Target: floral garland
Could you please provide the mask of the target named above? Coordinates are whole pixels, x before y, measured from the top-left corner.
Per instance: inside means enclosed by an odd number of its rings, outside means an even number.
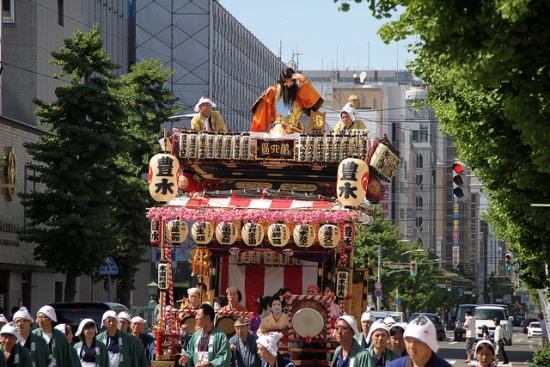
[[[293,222],[299,224],[332,223],[341,223],[355,219],[358,215],[356,211],[340,210],[273,210],[233,209],[193,209],[178,207],[163,206],[151,208],[147,216],[150,220],[157,219],[162,219],[166,221],[175,219],[193,222],[207,221],[212,222],[232,222],[237,221],[258,223],[264,221],[272,223],[280,222],[289,223]]]

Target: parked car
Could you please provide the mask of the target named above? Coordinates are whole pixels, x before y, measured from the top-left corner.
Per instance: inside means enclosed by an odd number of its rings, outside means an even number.
[[[443,341],[446,337],[445,327],[444,323],[442,319],[439,315],[431,313],[424,313],[424,315],[430,319],[433,323],[436,329],[437,337],[438,341]],[[409,317],[408,322],[409,323],[420,315],[422,314],[420,313],[414,313]]]
[[[104,313],[109,310],[113,310],[118,313],[122,311],[130,312],[127,307],[119,303],[101,302],[67,302],[65,303],[54,303],[50,304],[55,310],[58,323],[63,323],[70,324],[73,330],[73,333],[77,331],[79,325],[81,320],[87,318],[93,319],[97,327],[100,332],[105,329],[101,322]]]
[[[487,326],[491,338],[494,338],[495,325],[493,321],[496,317],[500,319],[500,324],[504,330],[504,335],[509,345],[512,345],[513,325],[512,327],[513,316],[509,316],[507,307],[500,305],[483,305],[475,308],[473,317],[476,319],[476,335],[478,339],[482,339],[482,327]]]
[[[521,324],[522,330],[524,334],[527,334],[529,325],[530,323],[535,321],[539,321],[538,319],[532,318],[527,318],[523,320],[522,320]]]
[[[517,327],[521,326],[522,322],[525,318],[523,315],[516,315],[512,326]]]
[[[540,322],[536,321],[535,322],[531,322],[528,327],[528,333],[527,331],[528,338],[531,338],[533,336],[541,336],[542,334],[542,329],[540,325]]]
[[[479,305],[475,304],[462,304],[458,306],[457,313],[454,330],[454,341],[464,341],[466,338],[466,331],[464,327],[465,317],[465,310],[470,309],[473,315],[475,308]]]

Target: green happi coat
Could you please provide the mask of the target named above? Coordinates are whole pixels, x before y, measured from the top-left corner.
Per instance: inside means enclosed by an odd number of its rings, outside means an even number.
[[[214,367],[230,367],[231,355],[226,334],[216,327],[214,326],[209,336],[208,349],[208,360],[212,365]],[[199,343],[202,335],[201,330],[197,330],[187,344],[187,348],[186,352],[188,359],[186,367],[194,367],[199,361],[198,351],[199,349]]]
[[[96,339],[95,344],[96,355],[95,357],[96,361],[95,362],[97,367],[109,367],[110,365],[109,357],[107,348],[105,344]],[[74,345],[74,349],[78,358],[80,364],[80,355],[83,344],[83,342],[79,342]]]
[[[49,347],[44,338],[35,334],[31,332],[28,337],[24,345],[27,350],[29,351],[31,356],[34,363],[34,367],[47,367],[47,363],[49,359],[50,353]]]
[[[52,338],[48,344],[50,351],[50,355],[49,360],[54,366],[59,367],[68,367],[72,366],[70,356],[70,346],[67,339],[66,335],[62,332],[54,328],[52,331]],[[45,339],[43,333],[41,329],[36,329],[31,332],[36,335]],[[48,361],[48,365],[50,364]]]
[[[348,367],[363,367],[367,365],[369,357],[367,353],[365,348],[361,347],[354,338],[350,353],[348,354],[349,362]],[[335,367],[337,364],[338,358],[342,351],[342,346],[339,346],[335,351],[332,362],[330,367]]]
[[[13,348],[12,353],[10,358],[13,357],[13,363],[14,367],[33,367],[33,361],[31,356],[28,350],[24,347],[18,343],[16,343]],[[0,352],[2,357],[0,360],[0,366],[7,366],[7,362],[4,357],[4,352],[3,347],[0,342]]]
[[[119,329],[114,337],[118,339],[120,359],[119,367],[142,367],[145,360],[147,364],[144,350],[140,342],[137,343],[131,338],[138,339],[120,330]],[[96,336],[96,339],[103,343],[108,347],[108,331],[104,331]]]

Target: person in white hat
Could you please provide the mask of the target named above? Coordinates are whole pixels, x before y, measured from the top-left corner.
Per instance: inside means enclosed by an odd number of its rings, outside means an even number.
[[[193,117],[191,121],[191,128],[197,131],[227,132],[227,127],[221,114],[217,111],[212,111],[212,108],[216,108],[216,104],[207,97],[202,96],[199,100],[194,109],[198,114]]]
[[[277,332],[268,332],[265,333],[257,339],[257,348],[261,361],[261,367],[293,367],[294,365],[291,361],[283,356],[279,352],[279,341],[284,334]]]
[[[131,319],[132,321],[132,316],[129,312],[123,311],[122,311],[118,313],[118,326],[119,330],[121,330],[127,333],[131,333],[130,327]]]
[[[368,337],[371,326],[376,320],[375,316],[371,312],[365,311],[361,316],[361,324],[362,332],[354,336],[355,340],[364,348],[370,347],[370,341]]]
[[[57,317],[54,308],[48,305],[47,305],[40,308],[37,313],[38,328],[32,331],[32,333],[43,338],[49,346],[50,353],[48,365],[52,364],[59,367],[71,366],[70,347],[66,334],[54,328],[52,324],[57,323]]]
[[[74,345],[73,341],[74,335],[71,325],[63,323],[56,325],[54,329],[61,331],[67,338],[70,347],[69,348],[69,352],[72,366],[77,366],[80,362],[76,351],[73,347]]]
[[[21,307],[13,316],[14,323],[19,329],[22,340],[21,343],[30,353],[34,363],[35,367],[45,367],[50,354],[49,348],[44,338],[31,333],[31,326],[34,321],[26,307]]]
[[[18,362],[17,366],[29,367],[33,367],[33,361],[29,351],[20,344],[21,338],[18,327],[13,322],[9,322],[3,326],[0,330],[2,345],[0,352],[1,358],[0,363],[4,362],[4,365],[14,365],[16,360]]]
[[[145,325],[145,321],[141,316],[136,316],[131,319],[130,327],[133,336],[139,339],[143,347],[148,361],[154,361],[156,341],[155,338],[148,334],[143,332]]]
[[[4,314],[0,314],[0,329],[6,324],[9,322],[7,318],[6,318]]]
[[[367,352],[370,358],[371,366],[378,366],[383,367],[388,365],[392,361],[401,357],[401,355],[388,348],[388,344],[390,337],[390,331],[387,325],[380,320],[373,323],[370,329],[368,339],[372,344],[367,348]]]
[[[387,367],[403,367],[412,365],[415,367],[424,367],[429,365],[431,367],[452,367],[449,363],[442,358],[437,356],[438,347],[436,330],[434,324],[423,314],[421,314],[410,322],[406,327],[404,335],[408,356],[397,359],[391,362]]]
[[[97,335],[96,339],[103,343],[107,346],[108,353],[111,367],[123,367],[144,366],[148,365],[143,349],[137,347],[138,340],[132,336],[118,329],[118,318],[117,313],[113,310],[108,310],[103,315],[102,322],[106,329],[105,331]]]
[[[341,345],[336,348],[332,361],[331,367],[340,367],[344,365],[347,367],[368,366],[369,358],[365,348],[361,347],[354,337],[354,336],[359,334],[356,321],[354,317],[349,315],[343,315],[337,319],[335,330],[335,339]]]
[[[477,363],[476,367],[493,367],[497,365],[496,355],[495,351],[495,347],[490,341],[486,340],[480,340],[476,345],[474,351],[475,357],[478,363]]]
[[[80,323],[77,332],[74,334],[82,340],[74,345],[74,349],[76,350],[80,363],[82,367],[110,367],[109,357],[106,345],[98,340],[96,340],[97,328],[93,319],[85,318]]]
[[[236,367],[260,367],[261,361],[258,354],[257,343],[258,336],[254,334],[250,334],[249,319],[242,317],[236,320],[234,325],[235,327],[236,334],[229,339],[230,348]]]
[[[344,106],[340,114],[340,120],[337,124],[334,129],[334,134],[337,135],[339,134],[342,135],[351,130],[361,130],[367,134],[369,134],[369,130],[361,120],[357,119],[356,114],[356,110],[352,103],[347,102]]]

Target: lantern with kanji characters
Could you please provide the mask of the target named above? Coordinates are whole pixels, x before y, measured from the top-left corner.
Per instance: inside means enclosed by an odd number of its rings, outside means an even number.
[[[342,228],[342,242],[343,240],[342,246],[344,250],[352,250],[354,245],[354,239],[355,231],[354,224],[350,223],[345,223]]]
[[[152,219],[150,225],[150,243],[154,245],[157,245],[161,243],[162,232],[162,228],[161,221],[157,219]]]
[[[346,207],[356,207],[360,205],[365,198],[369,176],[369,167],[367,163],[361,160],[354,158],[347,158],[340,163],[338,168],[337,185],[337,196],[340,203]]]
[[[232,222],[221,222],[217,224],[215,234],[217,242],[222,245],[232,245],[237,239],[238,234],[237,230],[237,226]]]
[[[264,230],[262,225],[250,222],[247,223],[242,226],[242,239],[248,246],[255,247],[259,245],[262,241],[264,237]]]
[[[293,234],[293,239],[296,246],[303,248],[308,248],[312,246],[315,240],[315,230],[313,225],[309,224],[299,224],[294,227]]]
[[[152,157],[149,164],[148,185],[150,194],[155,201],[160,202],[168,202],[176,196],[178,190],[177,183],[177,176],[180,166],[176,157],[170,154],[162,153]]]
[[[323,247],[329,249],[336,248],[340,242],[341,233],[340,229],[337,225],[331,224],[324,224],[319,228],[318,235],[319,244]]]
[[[199,245],[204,245],[209,243],[212,239],[214,235],[214,229],[211,223],[206,221],[196,222],[192,225],[191,234],[192,239]]]
[[[169,271],[167,263],[159,263],[158,268],[158,288],[162,291],[166,291],[168,288],[168,271]]]
[[[174,243],[179,243],[183,242],[187,238],[189,231],[188,225],[185,221],[177,220],[170,220],[166,227],[166,238],[170,241]]]
[[[290,229],[286,224],[282,223],[274,223],[269,226],[268,231],[268,239],[271,244],[275,247],[284,247],[289,242],[290,236]]]

